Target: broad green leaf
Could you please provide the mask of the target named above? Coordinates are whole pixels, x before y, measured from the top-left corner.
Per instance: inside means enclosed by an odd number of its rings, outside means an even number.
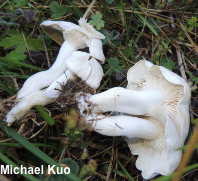
[[[172,70],[175,66],[175,61],[174,63],[171,59],[167,60],[170,61],[163,65],[163,67],[164,67],[172,71]]]
[[[9,37],[2,38],[2,39],[0,42],[0,46],[5,48],[5,49],[13,47],[16,47],[16,49],[11,51],[7,56],[9,59],[16,60],[22,60],[28,56],[23,53],[27,51],[27,50],[22,33],[18,30],[7,30],[6,33],[7,35],[8,33]],[[36,39],[30,38],[32,39],[26,39],[27,46],[29,50],[38,52],[38,49],[44,51],[44,46],[43,48],[42,40],[40,39]]]
[[[58,12],[58,8],[59,4],[57,2],[53,1],[50,5],[50,10],[55,13],[56,12]]]
[[[58,8],[58,13],[62,14],[61,15],[61,16],[65,14],[67,11],[67,9],[65,5],[59,5]]]
[[[26,6],[27,2],[27,0],[16,0],[18,1],[14,1],[17,3],[13,6],[16,7],[22,7]]]
[[[58,18],[60,18],[62,15],[60,13],[56,13],[51,16],[51,17],[55,19]]]
[[[119,62],[117,58],[115,57],[113,58],[109,58],[108,61],[109,65],[112,67],[116,68],[119,64]]]

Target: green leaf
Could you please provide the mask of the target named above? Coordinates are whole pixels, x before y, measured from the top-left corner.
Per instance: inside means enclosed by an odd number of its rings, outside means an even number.
[[[95,15],[91,15],[92,20],[89,21],[90,24],[96,27],[97,30],[100,30],[103,26],[104,28],[104,23],[105,23],[102,19],[101,21],[102,17],[102,14],[101,14],[98,12],[97,11]]]
[[[8,27],[15,26],[19,26],[19,24],[14,22],[8,22],[4,20],[1,18],[0,19],[0,24],[2,24]]]
[[[164,67],[172,71],[172,70],[175,66],[175,62],[174,62],[170,59],[167,60],[169,61],[162,66]]]
[[[113,58],[109,58],[108,61],[109,65],[112,67],[116,68],[119,64],[119,62],[117,58],[115,57]]]
[[[27,2],[27,0],[16,0],[18,1],[14,1],[17,3],[13,6],[16,7],[22,7],[26,6]]]
[[[51,16],[51,17],[55,19],[58,18],[60,18],[62,15],[60,13],[56,13]]]
[[[194,79],[196,85],[198,85],[198,78],[194,77],[190,72],[186,71],[186,72],[190,77]]]
[[[5,49],[13,47],[16,47],[16,49],[11,51],[8,55],[7,53],[7,58],[14,60],[22,60],[26,58],[27,56],[28,55],[24,55],[24,51],[25,53],[27,49],[24,40],[22,33],[18,30],[8,30],[7,29],[6,34],[10,36],[8,37],[2,38],[2,40],[0,42],[0,46],[5,48]],[[30,38],[32,39],[26,39],[27,46],[29,50],[38,52],[40,50],[44,51],[44,46],[43,48],[42,40],[40,39],[36,39]]]
[[[183,146],[177,149],[178,150],[184,150],[188,149],[188,145],[184,145],[186,146]],[[197,148],[198,148],[198,144],[195,144],[194,149]]]
[[[50,5],[50,10],[53,12],[58,12],[58,8],[59,4],[56,2],[52,2]]]
[[[48,113],[39,105],[36,105],[36,107],[39,112],[46,121],[50,126],[54,125],[55,121],[54,119],[50,117]]]
[[[116,67],[115,73],[119,73],[122,72],[123,68],[122,66],[117,66],[119,67]]]
[[[195,28],[191,26],[187,28],[187,31],[191,31]]]
[[[61,15],[61,16],[64,15],[67,11],[67,10],[66,6],[62,5],[59,5],[58,8],[58,13],[62,14]]]

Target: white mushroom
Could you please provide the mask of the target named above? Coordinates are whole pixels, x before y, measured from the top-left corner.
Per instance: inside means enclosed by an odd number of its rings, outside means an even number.
[[[54,81],[62,75],[67,69],[66,65],[64,64],[64,60],[70,56],[73,52],[88,46],[92,56],[96,58],[102,62],[105,60],[102,49],[102,43],[100,39],[106,38],[100,33],[93,28],[93,26],[89,25],[84,18],[81,18],[78,23],[83,25],[83,27],[74,24],[69,22],[55,21],[45,21],[40,25],[47,34],[58,43],[61,45],[59,53],[55,62],[50,69],[45,71],[39,72],[28,78],[19,92],[17,98],[22,97],[30,93],[48,86]]]
[[[83,79],[89,85],[94,89],[98,87],[103,76],[103,72],[101,66],[97,61],[97,60],[103,63],[105,59],[102,48],[102,43],[100,39],[105,39],[104,35],[94,29],[93,26],[89,25],[83,17],[79,21],[80,26],[74,24],[69,22],[53,21],[46,21],[41,24],[41,26],[46,33],[54,40],[61,45],[61,49],[55,62],[49,70],[37,73],[27,79],[23,86],[19,92],[17,98],[23,97],[15,107],[7,114],[6,118],[6,122],[11,123],[22,118],[24,114],[26,114],[28,110],[36,104],[41,105],[45,105],[51,103],[56,99],[52,99],[59,96],[61,87],[60,84],[65,83],[70,79],[73,80],[75,79],[77,75]],[[69,63],[69,66],[72,67],[72,63],[76,65],[80,63],[84,66],[84,69],[80,69],[77,65],[78,70],[72,69],[74,71],[67,70],[66,60],[70,60],[72,58],[72,62]],[[85,48],[87,45],[89,48],[90,54],[77,51],[77,49]],[[45,91],[36,91],[50,85],[52,85]],[[39,95],[42,95],[40,101],[39,99]],[[88,73],[85,78],[84,73]],[[31,100],[35,98],[34,102]],[[20,110],[24,107],[23,111]],[[87,65],[83,65],[84,62]],[[93,57],[97,59],[91,58]]]
[[[127,89],[116,87],[102,93],[91,96],[88,100],[90,102],[94,105],[93,108],[88,107],[84,109],[92,109],[92,113],[104,112],[111,111],[116,111],[130,114],[135,115],[147,115],[149,110],[150,106],[154,104],[163,106],[166,114],[168,115],[178,131],[182,144],[184,142],[188,133],[189,123],[189,110],[188,110],[191,94],[190,88],[186,81],[176,74],[163,67],[154,65],[146,60],[142,60],[137,63],[129,70],[127,75],[128,83]]]
[[[182,78],[163,67],[157,66],[145,60],[142,60],[129,70],[127,75],[128,83],[127,89],[117,87],[96,95],[78,93],[77,98],[79,105],[80,113],[85,116],[85,120],[88,126],[91,126],[96,132],[110,136],[125,136],[132,154],[139,156],[136,162],[137,169],[142,170],[142,176],[146,179],[150,179],[159,174],[168,175],[172,173],[178,166],[181,160],[182,151],[177,151],[175,150],[183,145],[189,130],[189,105],[191,92],[188,84]],[[117,111],[125,114],[122,116],[110,116],[110,117],[100,114],[109,111]]]
[[[175,126],[165,112],[162,106],[152,105],[149,110],[148,115],[150,116],[142,116],[138,118],[131,116],[109,116],[93,114],[85,118],[87,124],[92,127],[95,131],[101,134],[109,136],[124,136],[133,155],[139,155],[136,161],[136,167],[142,171],[142,175],[144,179],[150,179],[154,177],[159,174],[164,175],[168,175],[172,173],[178,166],[181,160],[182,155],[182,151],[176,151],[176,149],[182,146],[179,135]]]

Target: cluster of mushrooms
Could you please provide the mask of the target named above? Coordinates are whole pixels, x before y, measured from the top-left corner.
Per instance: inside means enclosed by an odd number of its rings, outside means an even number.
[[[150,179],[159,174],[164,175],[169,175],[177,168],[181,160],[182,155],[182,151],[175,151],[183,145],[188,133],[189,127],[189,104],[191,95],[191,91],[186,81],[176,74],[163,67],[154,65],[150,62],[145,60],[141,60],[128,70],[127,76],[128,82],[127,88],[115,87],[101,93],[93,95],[79,92],[76,97],[81,115],[85,117],[86,124],[92,126],[95,131],[101,134],[109,136],[123,136],[125,139],[133,155],[139,155],[136,161],[136,167],[142,171],[142,175],[144,179]],[[16,120],[20,119],[35,105],[45,105],[51,103],[56,100],[60,93],[61,85],[69,80],[73,80],[78,77],[85,81],[91,88],[97,89],[103,76],[103,71],[100,64],[104,62],[105,58],[103,52],[101,39],[105,39],[104,35],[94,29],[90,24],[86,22],[85,18],[81,18],[78,25],[69,22],[53,21],[44,21],[41,26],[45,32],[61,46],[59,53],[55,62],[49,70],[37,73],[28,78],[19,92],[17,98],[21,98],[10,112],[6,115],[6,122],[10,125]],[[89,53],[83,52],[78,50],[89,46]],[[109,112],[119,112],[115,116],[103,114]]]

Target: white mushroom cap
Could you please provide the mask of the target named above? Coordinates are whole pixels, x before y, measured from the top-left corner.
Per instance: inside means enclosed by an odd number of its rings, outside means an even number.
[[[163,102],[164,102],[163,106],[167,115],[168,115],[178,131],[180,136],[181,141],[183,144],[188,134],[189,128],[189,106],[191,94],[190,88],[186,81],[176,74],[163,67],[154,65],[152,63],[145,60],[141,60],[132,67],[129,70],[127,74],[128,84],[127,88],[129,89],[142,91],[149,90],[157,90],[161,92],[163,96]]]
[[[183,145],[180,141],[180,137],[175,126],[169,117],[165,112],[162,106],[153,105],[150,109],[149,114],[153,117],[145,117],[146,119],[161,125],[160,135],[154,139],[129,138],[127,139],[128,145],[133,155],[139,155],[136,161],[136,167],[140,170],[142,170],[142,175],[144,179],[150,179],[154,177],[159,174],[164,175],[168,175],[172,173],[176,169],[180,163],[182,156],[182,151],[177,149]]]
[[[64,41],[63,32],[66,31],[70,31],[74,29],[79,29],[79,26],[73,23],[64,21],[59,21],[45,20],[47,21],[43,21],[40,25],[43,30],[44,30],[47,35],[55,41],[61,46],[65,40]]]
[[[103,75],[103,71],[101,66],[97,61],[96,59],[92,58],[89,61],[90,54],[83,52],[77,51],[73,53],[72,54],[72,55],[64,61],[68,69],[78,76],[80,78],[86,82],[90,87],[96,89],[99,87],[101,79],[102,79]]]
[[[42,22],[40,26],[41,26],[44,31],[55,41],[60,45],[62,45],[64,41],[68,41],[71,43],[75,43],[75,45],[78,45],[78,49],[80,49],[84,48],[88,45],[91,55],[92,56],[102,62],[105,60],[102,48],[102,43],[100,39],[105,39],[104,35],[94,29],[93,26],[86,22],[87,21],[83,18],[82,17],[79,21],[80,26],[74,24],[70,22],[58,21],[53,21],[49,20]]]

